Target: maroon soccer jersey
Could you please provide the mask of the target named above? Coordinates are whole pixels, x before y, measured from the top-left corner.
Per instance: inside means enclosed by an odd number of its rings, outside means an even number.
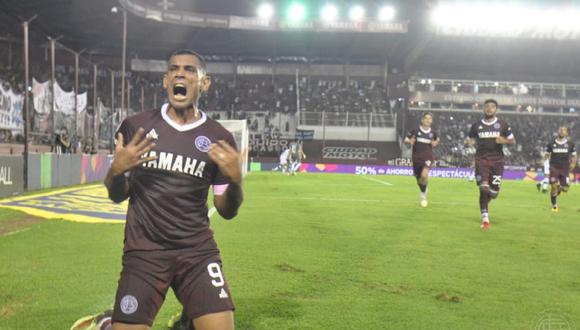
[[[547,145],[546,152],[550,153],[550,167],[559,168],[568,170],[570,168],[572,157],[576,155],[576,151],[575,144],[567,139],[560,141],[558,139],[554,139],[552,142]]]
[[[504,121],[497,118],[493,122],[488,123],[483,120],[477,122],[472,125],[468,136],[471,138],[476,139],[477,143],[476,157],[483,158],[504,159],[503,149],[503,145],[496,143],[496,138],[500,136],[510,139],[513,138],[511,127]]]
[[[118,130],[124,137],[124,142],[128,143],[138,129],[143,127],[147,134],[156,138],[156,147],[143,157],[158,156],[157,160],[147,162],[131,171],[129,176],[130,190],[129,206],[125,231],[125,251],[142,250],[160,250],[192,247],[196,244],[213,236],[209,224],[207,200],[210,185],[228,184],[228,180],[219,170],[217,165],[210,159],[207,153],[211,144],[223,139],[236,149],[235,140],[228,130],[202,113],[201,119],[191,124],[181,126],[172,121],[167,114],[168,106],[164,105],[160,110],[147,111],[125,119]]]
[[[412,130],[407,134],[407,138],[415,137],[416,142],[413,146],[412,155],[412,160],[415,162],[420,162],[428,160],[433,161],[433,149],[432,142],[438,139],[438,136],[436,132],[430,128],[428,130],[424,130],[421,126],[417,128]]]

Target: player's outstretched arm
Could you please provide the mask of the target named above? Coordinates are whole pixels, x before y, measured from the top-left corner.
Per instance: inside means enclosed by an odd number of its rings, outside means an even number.
[[[244,151],[239,153],[234,148],[224,141],[219,140],[216,144],[212,144],[208,153],[209,156],[218,166],[223,175],[228,178],[230,182],[225,192],[220,195],[214,195],[214,205],[219,214],[224,218],[229,220],[235,217],[243,200],[242,178],[241,167]]]
[[[407,137],[404,139],[404,143],[411,146],[415,144],[416,140],[415,136],[411,136],[413,137]]]
[[[510,145],[514,145],[516,144],[516,140],[515,137],[507,138],[502,136],[498,136],[496,139],[496,143],[501,144]]]
[[[117,204],[129,197],[129,183],[125,173],[133,168],[151,160],[154,160],[158,157],[152,157],[142,158],[141,156],[150,151],[156,145],[152,142],[154,137],[145,137],[144,129],[140,128],[136,133],[128,144],[124,146],[124,141],[123,134],[119,133],[117,137],[113,161],[105,179],[105,186],[107,187],[109,198]]]
[[[435,147],[439,145],[440,141],[440,140],[438,137],[436,140],[435,138],[432,142],[432,146]]]

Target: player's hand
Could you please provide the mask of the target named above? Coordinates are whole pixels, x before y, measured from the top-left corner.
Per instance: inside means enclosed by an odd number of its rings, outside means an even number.
[[[237,151],[225,141],[221,140],[211,145],[208,154],[211,160],[217,164],[221,172],[232,182],[241,183],[242,179],[241,167],[244,151],[240,152]]]
[[[123,134],[118,134],[114,153],[114,158],[111,167],[111,174],[114,176],[121,175],[135,167],[149,161],[157,159],[157,157],[150,157],[142,158],[142,156],[150,151],[157,144],[153,143],[154,137],[145,137],[145,131],[143,128],[139,128],[129,143],[125,147]]]
[[[416,137],[414,136],[412,136],[412,137],[408,139],[410,144],[413,145],[415,145],[416,141]]]
[[[508,141],[505,137],[501,136],[497,136],[499,137],[496,137],[496,143],[499,144],[504,144],[508,143]]]

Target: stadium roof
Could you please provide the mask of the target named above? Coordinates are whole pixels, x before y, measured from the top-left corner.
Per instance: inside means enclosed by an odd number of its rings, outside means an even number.
[[[397,67],[401,71],[411,70],[433,72],[461,71],[505,74],[506,72],[573,76],[580,74],[579,41],[533,40],[437,36],[430,32],[426,23],[427,12],[435,1],[425,0],[406,1],[401,0],[391,2],[397,9],[397,16],[401,19],[410,21],[408,34],[396,34],[254,31],[195,27],[162,23],[128,13],[128,57],[163,58],[177,48],[192,48],[203,54],[238,56],[247,58],[289,56],[300,56],[328,61],[350,61],[354,63],[381,63],[387,59],[390,67]],[[11,36],[21,39],[22,31],[18,21],[37,14],[38,18],[31,24],[33,42],[42,43],[46,41],[45,36],[62,37],[58,42],[73,49],[87,49],[96,54],[117,55],[121,54],[122,34],[122,15],[111,13],[111,7],[120,5],[117,0],[3,0],[0,4],[0,37]],[[200,13],[248,16],[253,14],[261,0],[136,0],[144,4],[162,7],[164,1],[169,1],[173,9],[181,9]],[[368,0],[361,3],[374,8],[383,3],[375,0]],[[333,1],[340,5],[347,5],[348,1]]]

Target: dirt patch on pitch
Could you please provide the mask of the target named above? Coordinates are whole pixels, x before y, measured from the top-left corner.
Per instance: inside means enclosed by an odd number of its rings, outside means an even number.
[[[35,224],[39,223],[45,219],[37,217],[26,215],[22,215],[12,219],[0,220],[0,236],[3,236],[18,232],[29,228]]]
[[[412,287],[402,284],[380,283],[375,282],[371,283],[365,283],[366,288],[370,289],[373,291],[379,291],[397,295],[406,295],[411,291]]]
[[[445,292],[438,294],[435,298],[440,301],[454,303],[462,303],[464,298],[462,296],[458,295],[449,294]]]
[[[276,268],[280,270],[285,272],[298,273],[304,273],[305,271],[301,269],[297,268],[286,263],[281,263],[283,264],[279,264],[275,265]]]

